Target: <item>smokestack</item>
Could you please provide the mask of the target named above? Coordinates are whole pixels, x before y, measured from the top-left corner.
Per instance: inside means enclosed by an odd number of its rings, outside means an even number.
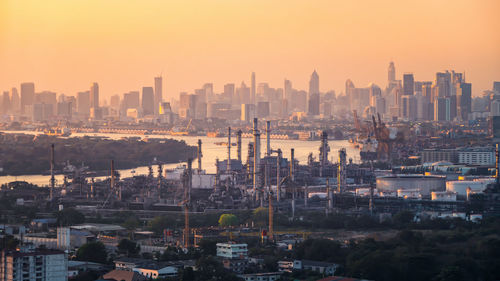
[[[328,135],[326,131],[323,131],[321,137],[320,156],[320,177],[323,177],[324,175],[324,170],[328,161],[328,154],[329,150],[328,141]]]
[[[253,181],[254,197],[257,193],[257,189],[260,187],[259,183],[259,179],[258,174],[259,176],[260,162],[260,133],[258,129],[258,119],[254,117],[253,125],[254,147],[254,160]]]
[[[330,212],[333,208],[333,203],[332,192],[330,188],[329,179],[328,177],[326,180],[326,186],[328,202],[328,209]]]
[[[51,174],[50,183],[50,194],[49,196],[51,201],[53,198],[53,194],[55,186],[55,178],[54,173],[55,163],[55,159],[54,150],[55,152],[54,144],[51,144],[51,155],[50,170]]]
[[[346,152],[345,148],[341,148],[338,152],[339,152],[339,156],[337,173],[338,189],[338,193],[341,193],[346,181]]]
[[[237,135],[237,158],[241,163],[242,159],[242,154],[241,156],[242,150],[242,131],[240,130],[238,130]]]
[[[500,152],[499,145],[497,142],[496,147],[496,184],[499,185],[500,183],[500,162]]]
[[[201,163],[202,157],[202,143],[201,139],[198,139],[198,149],[197,153],[198,165],[198,173],[201,173],[202,167],[202,161]]]
[[[272,202],[272,192],[270,191],[268,196],[269,206],[268,210],[269,214],[269,228],[268,237],[269,241],[273,241],[274,240],[273,233],[274,235],[273,222],[273,216],[274,214]]]
[[[231,170],[231,127],[228,127],[228,143],[227,150],[228,148],[227,155],[228,159],[227,160],[227,171],[230,172]]]
[[[269,156],[271,155],[270,134],[271,136],[271,121],[266,121],[266,155]]]
[[[191,198],[192,180],[192,158],[188,158],[187,167],[188,178],[187,193],[187,200],[189,203]]]
[[[114,189],[115,181],[114,164],[114,160],[111,160],[110,165],[110,189],[112,190]]]
[[[282,155],[281,149],[278,149],[277,164],[277,182],[276,186],[277,196],[277,203],[281,202],[280,201],[281,193],[281,184],[280,186],[281,176],[280,174],[281,166],[280,164]],[[279,209],[279,204],[278,207]]]
[[[293,182],[294,180],[294,148],[291,148],[291,154],[290,169],[290,173],[289,171],[291,181]]]

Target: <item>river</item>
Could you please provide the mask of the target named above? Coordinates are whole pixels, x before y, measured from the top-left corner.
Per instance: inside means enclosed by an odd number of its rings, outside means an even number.
[[[189,145],[196,146],[199,138],[202,140],[202,151],[203,155],[202,162],[202,168],[208,173],[215,173],[215,159],[223,160],[227,158],[227,147],[214,144],[218,142],[227,142],[227,138],[223,137],[219,138],[214,138],[203,136],[196,136],[142,135],[121,134],[101,133],[74,133],[70,137],[99,136],[117,140],[126,137],[157,138],[168,138],[185,141]],[[283,157],[290,158],[291,147],[295,149],[295,157],[300,163],[304,164],[307,160],[308,155],[312,152],[314,156],[318,159],[319,153],[320,141],[282,140],[277,140],[271,139],[271,147],[274,149],[280,148],[283,152]],[[337,162],[337,153],[340,148],[346,148],[347,158],[352,158],[354,162],[359,162],[359,150],[355,148],[346,140],[329,140],[330,151],[329,158],[332,162]],[[49,175],[21,175],[17,176],[0,176],[0,184],[8,183],[14,181],[23,181],[42,186],[48,185],[50,177]],[[134,169],[119,170],[120,174],[122,178],[130,177],[136,175],[146,175],[149,171],[147,166],[141,166]],[[247,157],[248,143],[253,140],[250,138],[242,138],[242,160],[246,161]],[[1,131],[4,133],[40,134],[42,132],[26,131]],[[266,149],[266,142],[265,138],[261,138],[261,155],[264,156]],[[166,164],[163,169],[169,169],[174,168],[180,164]],[[57,175],[56,180],[59,185],[63,182],[63,175]],[[231,152],[232,159],[236,158],[236,147],[233,146]],[[56,150],[56,162],[62,162],[66,159],[57,159],[57,147]],[[193,167],[198,168],[196,159],[193,163]],[[232,137],[232,142],[236,142],[236,138]],[[155,174],[157,167],[153,167]]]

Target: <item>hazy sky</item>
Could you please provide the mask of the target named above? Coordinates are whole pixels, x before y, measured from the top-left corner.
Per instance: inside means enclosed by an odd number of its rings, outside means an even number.
[[[284,78],[291,79],[294,87],[306,89],[310,75],[315,68],[320,76],[320,90],[334,89],[338,92],[344,91],[345,80],[350,77],[357,87],[373,82],[382,87],[386,86],[388,62],[395,60],[398,80],[404,72],[413,72],[416,80],[433,80],[435,72],[446,69],[465,71],[467,80],[473,83],[473,94],[492,87],[492,81],[500,79],[500,0],[425,0],[411,1],[365,0],[283,1],[261,0],[208,0],[202,1],[178,0],[0,0],[0,90],[6,90],[25,81],[35,81],[37,91],[51,90],[72,95],[79,91],[88,89],[92,81],[99,82],[103,97],[153,85],[153,77],[161,73],[165,78],[166,90],[169,96],[178,96],[179,91],[191,91],[206,82],[213,82],[216,91],[222,91],[224,83],[233,82],[239,85],[243,79],[249,85],[251,70],[256,72],[257,82],[269,82],[272,87],[282,87]]]

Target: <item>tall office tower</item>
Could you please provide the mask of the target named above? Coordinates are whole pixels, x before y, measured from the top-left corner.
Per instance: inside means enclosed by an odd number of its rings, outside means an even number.
[[[460,120],[464,121],[468,121],[469,117],[469,115],[471,112],[471,103],[472,105],[471,96],[471,83],[459,83],[457,86],[457,97],[456,95],[457,103],[457,115]]]
[[[449,97],[438,97],[434,102],[434,121],[450,121],[450,101]]]
[[[35,87],[34,83],[28,82],[30,83],[22,83],[21,86],[21,96],[20,100],[21,106],[21,113],[24,114],[26,113],[26,107],[31,106],[34,104],[35,96]]]
[[[493,84],[493,91],[499,94],[500,94],[500,81],[494,81]]]
[[[11,111],[10,109],[11,105],[9,93],[9,91],[4,91],[0,103],[1,104],[0,113],[7,114]]]
[[[353,82],[349,79],[347,79],[345,83],[345,89],[346,97],[347,97],[349,101],[350,108],[352,111],[355,107],[354,100],[353,91],[355,88],[355,86]]]
[[[90,107],[93,108],[99,108],[99,88],[98,84],[94,82],[91,86],[90,89]]]
[[[247,85],[243,82],[242,82],[239,88],[236,90],[239,102],[241,103],[239,104],[247,104],[251,103],[251,101],[250,88],[246,86]]]
[[[162,81],[163,81],[161,76],[154,78],[154,115],[157,116],[159,115],[159,111],[160,103],[162,102],[163,98],[162,89],[163,85]]]
[[[12,113],[16,113],[20,112],[20,99],[19,94],[17,88],[13,87],[10,92],[11,109]]]
[[[120,106],[120,97],[117,93],[116,95],[111,96],[110,101],[110,106],[111,108],[118,109]]]
[[[233,83],[229,83],[224,85],[224,90],[223,94],[224,100],[228,102],[228,103],[232,103],[234,97],[235,91],[235,86]]]
[[[315,115],[319,115],[320,111],[319,110],[320,99],[319,86],[319,77],[316,71],[314,70],[311,76],[309,83],[308,114],[313,116]]]
[[[413,74],[409,73],[405,73],[403,76],[403,94],[406,95],[414,95],[414,78]]]
[[[452,93],[451,86],[451,73],[447,71],[445,72],[440,72],[436,73],[436,81],[435,79],[436,90],[435,97],[447,97],[451,96],[451,91]]]
[[[392,84],[390,83],[396,80],[395,77],[395,67],[394,62],[391,61],[388,68],[388,84]]]
[[[142,101],[141,105],[143,114],[144,116],[149,115],[153,115],[155,110],[155,95],[153,87],[143,87],[142,90]]]
[[[90,91],[85,91],[83,92],[78,92],[77,95],[77,110],[78,114],[84,116],[88,117],[90,114]]]
[[[402,112],[402,117],[403,117],[410,121],[413,121],[417,119],[418,110],[417,105],[417,100],[415,96],[413,95],[403,95],[401,99],[401,106],[400,108]]]
[[[422,119],[425,120],[432,120],[434,119],[433,112],[433,104],[434,100],[432,94],[432,82],[424,82],[422,85],[421,94],[422,98],[420,103],[418,104],[423,107],[420,109],[418,109],[422,111]]]
[[[207,102],[212,102],[214,100],[213,85],[212,83],[205,83],[203,86],[203,88],[205,92],[207,98]]]
[[[289,80],[285,79],[284,82],[284,89],[283,87],[284,95],[284,99],[288,101],[292,100],[291,99],[292,91],[293,91],[292,86],[292,82]]]
[[[256,85],[255,72],[252,72],[251,77],[251,95],[252,103],[255,104],[256,102]]]
[[[242,104],[241,107],[241,121],[244,121],[248,123],[251,123],[256,116],[256,106],[253,104]]]
[[[43,91],[43,92],[35,94],[35,103],[39,103],[50,104],[54,106],[57,102],[57,95],[55,92],[47,91]]]
[[[121,107],[122,111],[122,112],[126,113],[127,109],[139,109],[140,107],[140,95],[139,91],[131,91],[127,93],[124,93]]]

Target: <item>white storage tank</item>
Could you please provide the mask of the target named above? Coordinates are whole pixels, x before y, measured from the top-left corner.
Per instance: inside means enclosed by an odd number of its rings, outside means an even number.
[[[422,196],[429,196],[432,191],[446,191],[446,185],[445,183],[446,179],[444,176],[424,175],[393,175],[389,176],[377,177],[376,181],[377,187],[376,185],[377,190],[382,192],[387,191],[395,192],[399,190],[418,190]]]
[[[490,181],[483,180],[485,181],[477,181],[473,180],[475,181],[450,181],[446,182],[446,190],[450,192],[456,192],[458,195],[465,196],[467,195],[467,188],[471,187],[471,191],[476,193],[479,192],[483,192],[484,190],[490,182]]]

